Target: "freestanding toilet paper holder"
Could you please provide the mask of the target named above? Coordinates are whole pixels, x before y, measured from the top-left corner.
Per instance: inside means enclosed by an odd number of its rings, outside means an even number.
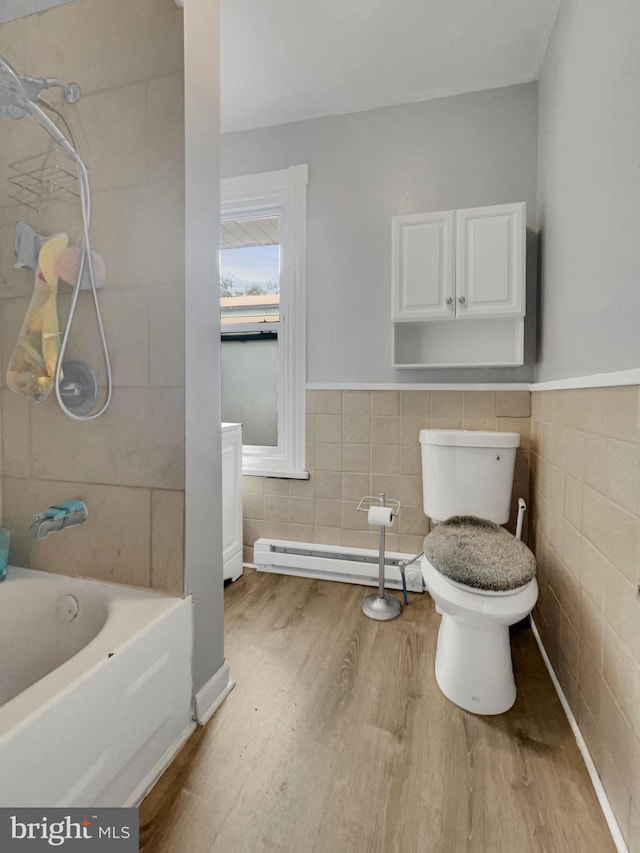
[[[385,495],[382,491],[378,496],[367,496],[363,497],[357,507],[357,511],[369,513],[369,523],[373,526],[379,526],[379,582],[377,595],[367,596],[362,602],[361,608],[364,615],[378,621],[388,621],[396,618],[400,615],[402,607],[399,601],[393,596],[384,592],[385,549],[385,534],[386,526],[391,526],[400,509],[400,503],[396,500],[386,501]],[[383,513],[371,512],[371,510],[388,509],[390,513],[383,519]]]

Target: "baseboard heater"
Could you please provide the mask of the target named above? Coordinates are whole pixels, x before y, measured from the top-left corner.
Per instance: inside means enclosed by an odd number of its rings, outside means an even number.
[[[378,586],[379,554],[373,550],[260,538],[254,543],[254,564],[258,571],[275,573],[373,586]],[[385,587],[393,589],[402,589],[401,575],[398,566],[401,561],[410,560],[414,555],[386,551],[385,556]],[[406,568],[407,590],[421,593],[424,589],[420,560]]]

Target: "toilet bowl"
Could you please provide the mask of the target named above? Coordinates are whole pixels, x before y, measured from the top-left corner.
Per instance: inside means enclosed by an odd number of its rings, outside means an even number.
[[[520,436],[516,433],[428,429],[420,431],[423,483],[423,502],[425,514],[431,518],[445,520],[426,538],[422,569],[425,586],[435,602],[437,611],[441,616],[435,663],[436,680],[444,695],[464,710],[483,715],[501,714],[515,703],[516,691],[511,658],[509,627],[529,614],[537,601],[538,588],[535,576],[535,558],[524,545],[499,526],[508,522],[516,451]]]
[[[535,577],[518,589],[502,592],[479,590],[446,578],[423,556],[422,571],[425,585],[434,600],[441,617],[435,663],[435,674],[438,685],[445,696],[463,709],[482,715],[495,715],[506,711],[515,703],[516,689],[512,666],[509,631],[509,626],[521,620],[530,613],[538,598],[538,587]]]

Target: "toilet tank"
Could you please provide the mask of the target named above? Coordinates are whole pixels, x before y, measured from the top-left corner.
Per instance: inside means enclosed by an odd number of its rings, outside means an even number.
[[[425,429],[420,431],[424,511],[432,520],[441,521],[454,515],[472,515],[490,520],[497,524],[505,524],[509,519],[516,451],[520,441],[519,433],[494,432],[469,430],[447,430]]]

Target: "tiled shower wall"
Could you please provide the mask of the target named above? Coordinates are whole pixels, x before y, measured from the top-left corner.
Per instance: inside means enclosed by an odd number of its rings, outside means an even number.
[[[307,392],[306,414],[307,428],[306,464],[311,476],[308,481],[244,476],[244,562],[253,562],[253,543],[260,537],[368,548],[378,548],[378,532],[368,527],[366,514],[357,512],[356,507],[361,497],[385,492],[387,498],[401,500],[401,513],[386,537],[388,549],[413,554],[421,550],[423,537],[428,531],[428,522],[423,511],[419,432],[423,428],[459,428],[512,431],[521,433],[521,445],[517,455],[511,526],[513,530],[516,498],[522,496],[528,501],[529,487],[529,431],[530,395],[528,391],[379,391],[318,390]]]
[[[45,133],[30,119],[0,122],[0,319],[2,368],[2,464],[5,526],[12,528],[11,560],[21,565],[164,589],[180,595],[183,588],[184,422],[184,201],[183,40],[182,11],[167,0],[78,0],[0,27],[0,52],[23,74],[55,76],[79,82],[83,95],[76,106],[68,106],[52,93],[71,126],[88,165],[92,192],[92,243],[106,260],[108,280],[99,296],[112,358],[115,391],[109,412],[96,422],[76,424],[62,415],[53,396],[37,405],[6,389],[4,374],[33,290],[34,272],[14,269],[13,239],[16,220],[25,220],[44,235],[66,230],[77,243],[81,219],[78,204],[48,203],[46,195],[31,208],[12,202],[9,163],[53,150]],[[86,526],[57,533],[36,544],[26,537],[32,514],[71,496],[86,499],[90,516]],[[68,357],[87,359],[99,372],[104,387],[104,372],[89,293],[82,293]],[[61,318],[66,316],[69,288],[60,285]]]
[[[632,851],[640,850],[640,616],[638,543],[639,539],[639,389],[635,387],[532,393],[531,453],[534,547],[538,562],[539,601],[535,617],[543,642],[592,756],[621,829]]]

